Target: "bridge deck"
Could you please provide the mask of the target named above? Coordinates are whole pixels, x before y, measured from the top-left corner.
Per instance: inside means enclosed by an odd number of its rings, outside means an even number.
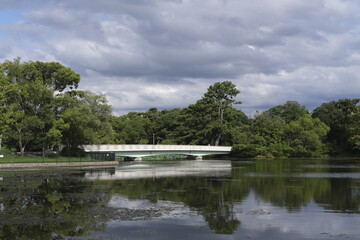
[[[229,154],[231,151],[231,147],[217,146],[190,145],[83,145],[84,151],[90,153],[107,153],[111,152],[118,156],[139,157],[154,155],[179,154],[189,155],[196,156],[201,156],[217,154]]]

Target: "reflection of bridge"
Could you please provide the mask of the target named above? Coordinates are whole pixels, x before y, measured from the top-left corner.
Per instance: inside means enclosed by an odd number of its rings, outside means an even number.
[[[156,155],[187,155],[194,156],[198,159],[202,159],[202,156],[208,155],[225,154],[229,154],[231,151],[231,147],[215,146],[186,145],[83,145],[83,149],[90,154],[94,154],[98,153],[107,154],[115,156],[119,156],[135,158],[135,160],[141,160],[142,157]]]
[[[89,180],[99,180],[122,179],[156,178],[167,177],[201,176],[224,177],[231,177],[231,162],[227,160],[212,160],[210,161],[176,161],[175,163],[166,165],[158,164],[152,165],[154,164],[146,165],[148,164],[138,163],[124,164],[120,165],[115,168],[107,170],[90,170],[85,174],[85,178]]]

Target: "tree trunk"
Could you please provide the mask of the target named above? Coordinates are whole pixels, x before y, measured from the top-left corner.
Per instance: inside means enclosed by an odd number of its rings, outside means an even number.
[[[25,144],[23,147],[22,144],[20,148],[21,152],[21,156],[24,156],[25,150]]]
[[[46,154],[46,148],[44,147],[42,147],[42,157],[45,158]]]
[[[221,137],[221,134],[219,134],[216,138],[214,144],[215,146],[219,146],[220,141]]]
[[[23,146],[22,141],[21,135],[20,135],[19,140],[18,144],[19,142],[19,147],[21,154],[22,157],[24,154],[25,147]]]
[[[221,123],[223,123],[224,115],[224,110],[223,107],[220,111],[220,117]]]

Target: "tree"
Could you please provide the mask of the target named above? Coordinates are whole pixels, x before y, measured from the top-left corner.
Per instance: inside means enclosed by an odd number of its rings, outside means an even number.
[[[159,142],[161,144],[176,144],[178,143],[178,139],[176,137],[177,128],[178,128],[180,124],[179,122],[179,118],[181,114],[181,109],[175,108],[175,109],[159,111],[155,120],[156,122],[155,124],[151,124],[155,127],[154,128],[150,133],[149,131],[149,136],[154,138],[155,142]],[[154,141],[150,138],[150,142]],[[152,133],[154,133],[154,134],[152,137]],[[152,121],[151,119],[148,120]]]
[[[325,146],[323,142],[328,131],[328,127],[318,119],[313,119],[304,107],[297,103],[288,101],[286,104],[277,106],[270,109],[257,115],[250,125],[239,128],[239,135],[233,149],[234,154],[243,157],[267,157],[282,156],[293,157],[316,156],[322,156],[325,152]]]
[[[295,121],[290,122],[286,127],[284,131],[284,140],[288,143],[291,148],[289,150],[290,156],[295,157],[318,157],[322,155],[326,152],[325,145],[323,141],[330,129],[327,125],[316,118],[313,118],[308,114]]]
[[[57,96],[57,92],[61,92],[66,88],[76,88],[80,78],[78,74],[58,63],[28,62],[21,63],[19,57],[12,62],[6,61],[0,65],[0,76],[1,81],[0,90],[0,100],[1,126],[2,134],[8,139],[13,139],[17,141],[19,149],[23,155],[27,146],[31,143],[33,148],[39,148],[44,152],[56,141],[54,137],[55,131],[54,125],[55,121],[54,110],[54,100]]]
[[[252,144],[258,149],[258,154],[264,156],[270,157],[275,156],[285,156],[284,151],[287,147],[287,144],[283,140],[284,135],[284,131],[286,124],[286,120],[282,117],[276,114],[271,111],[266,111],[256,116],[256,117],[251,125],[251,131],[253,135],[250,139]]]
[[[232,82],[228,81],[223,81],[225,82],[218,82],[208,88],[207,92],[204,95],[202,99],[203,102],[210,105],[213,109],[211,110],[216,110],[218,119],[222,122],[224,121],[224,114],[225,110],[234,104],[241,104],[241,102],[235,100],[235,98],[240,92]]]
[[[150,124],[149,120],[143,117],[141,113],[131,112],[123,116],[118,117],[114,117],[112,121],[112,125],[115,132],[115,143],[126,144],[130,144],[149,143],[148,138],[149,138],[148,134],[146,130]]]
[[[182,136],[179,136],[182,142],[193,144],[211,144],[216,146],[222,144],[225,140],[229,132],[229,116],[227,115],[233,104],[241,104],[234,99],[240,92],[232,82],[228,81],[218,82],[208,88],[208,89],[204,96],[194,104],[190,105],[183,111],[183,115],[181,117],[182,126],[180,126]]]
[[[360,106],[357,106],[356,114],[355,112],[351,117],[350,132],[350,140],[352,144],[353,144],[355,149],[360,150]]]
[[[44,156],[46,150],[61,144],[74,148],[86,143],[91,144],[111,143],[113,140],[113,131],[110,123],[112,110],[104,96],[95,94],[89,91],[75,91],[80,80],[80,76],[69,68],[63,66],[59,63],[51,62],[47,63],[41,62],[27,62],[21,63],[19,58],[12,61],[6,61],[0,65],[0,112],[1,116],[0,125],[0,135],[4,136],[8,142],[17,141],[17,145],[22,155],[26,150],[42,151]]]
[[[287,101],[284,105],[280,105],[272,108],[267,111],[271,112],[274,115],[278,116],[285,120],[286,123],[288,123],[292,121],[297,120],[303,116],[304,115],[309,113],[307,109],[303,106],[301,106],[298,102],[294,101]]]
[[[80,145],[87,144],[99,144],[112,143],[114,140],[114,132],[111,125],[111,117],[112,111],[111,106],[108,105],[105,96],[95,94],[89,91],[72,91],[59,95],[57,101],[57,119],[61,119],[66,126],[63,125],[62,134],[62,143],[71,148],[76,148]]]
[[[351,138],[350,127],[352,123],[353,119],[353,115],[357,113],[357,104],[359,103],[360,99],[340,99],[340,100],[322,104],[321,106],[315,109],[311,115],[315,118],[319,118],[323,122],[331,128],[327,136],[327,141],[330,146],[331,152],[333,154],[347,154],[353,152],[354,146],[350,138]]]

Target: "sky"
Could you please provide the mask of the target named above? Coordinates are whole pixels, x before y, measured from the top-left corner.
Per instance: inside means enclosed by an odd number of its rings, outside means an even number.
[[[289,101],[296,101],[310,110],[332,100],[360,97],[360,1],[354,0],[90,0],[0,0],[0,62],[20,57],[25,61],[58,61],[81,75],[80,89],[86,89],[106,96],[116,115],[122,115],[132,111],[145,111],[153,107],[160,109],[182,108],[194,103],[203,96],[209,86],[217,82],[228,80],[233,82],[241,92],[236,98],[243,104],[236,106],[250,116],[258,110],[262,111]]]

